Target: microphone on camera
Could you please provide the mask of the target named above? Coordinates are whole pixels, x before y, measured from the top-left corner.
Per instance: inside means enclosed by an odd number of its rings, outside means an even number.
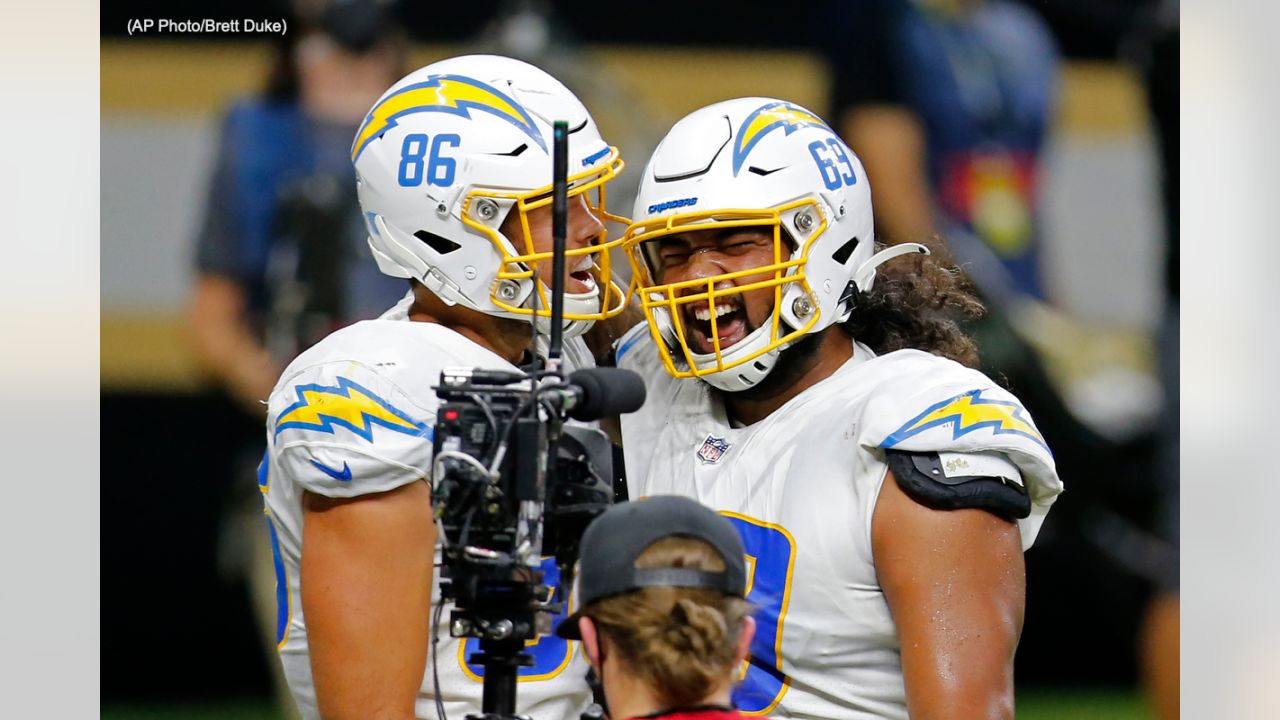
[[[540,394],[547,397],[571,418],[582,421],[590,421],[617,414],[633,412],[643,405],[645,398],[645,386],[640,376],[633,371],[609,367],[598,367],[578,370],[569,375],[565,382],[568,387],[544,391]]]

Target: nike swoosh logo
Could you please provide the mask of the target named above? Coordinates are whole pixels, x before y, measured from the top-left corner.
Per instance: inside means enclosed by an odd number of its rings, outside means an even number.
[[[336,470],[321,463],[314,460],[309,460],[310,463],[327,475],[339,481],[346,482],[352,480],[352,474],[348,464],[345,461],[341,470]]]

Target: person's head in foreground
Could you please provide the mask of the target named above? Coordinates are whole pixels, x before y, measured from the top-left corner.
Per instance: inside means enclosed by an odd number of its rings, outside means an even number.
[[[730,693],[756,630],[745,597],[746,573],[742,541],[730,521],[691,499],[673,496],[659,496],[613,506],[590,525],[583,537],[579,576],[579,610],[559,625],[558,636],[580,640],[604,690],[611,717],[620,720],[660,713],[693,712],[704,718],[732,712]]]

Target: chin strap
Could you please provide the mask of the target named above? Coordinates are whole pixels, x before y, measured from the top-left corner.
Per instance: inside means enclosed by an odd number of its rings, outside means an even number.
[[[853,281],[860,292],[871,289],[877,267],[897,257],[909,254],[920,254],[927,255],[931,254],[928,248],[923,244],[910,242],[894,245],[886,248],[876,253],[859,267],[853,275]]]

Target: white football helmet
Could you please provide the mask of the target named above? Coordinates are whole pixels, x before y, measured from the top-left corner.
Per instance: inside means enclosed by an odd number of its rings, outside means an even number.
[[[604,229],[606,221],[629,222],[606,211],[605,186],[624,168],[618,152],[602,139],[592,118],[577,97],[550,74],[521,61],[498,56],[476,55],[449,59],[421,68],[397,82],[375,103],[357,133],[351,150],[361,208],[369,231],[369,244],[381,271],[394,276],[417,279],[447,303],[460,305],[491,315],[537,321],[545,332],[551,306],[549,277],[534,282],[535,263],[551,258],[551,251],[536,252],[527,213],[551,204],[553,121],[566,119],[569,128],[568,173],[570,199],[583,195]],[[621,241],[608,242],[603,228],[595,244],[567,250],[567,269],[591,290],[564,296],[564,336],[582,334],[596,320],[615,315],[625,307],[626,295],[612,280],[609,250]],[[505,237],[499,229],[512,211],[518,212],[523,237]]]
[[[877,266],[894,255],[928,251],[919,244],[902,244],[875,254],[871,197],[867,176],[858,158],[825,122],[803,107],[774,98],[740,98],[711,105],[681,119],[660,143],[645,170],[623,244],[633,268],[633,282],[667,370],[675,377],[697,377],[724,391],[740,391],[756,385],[774,368],[780,351],[807,333],[815,333],[850,317],[856,290],[870,290]],[[656,241],[666,236],[696,230],[754,225],[773,229],[774,263],[760,268],[670,284],[659,284]],[[715,331],[716,300],[762,288],[774,288],[772,317],[732,346],[722,349]],[[698,353],[691,348],[678,307],[687,303],[707,303],[711,312],[713,353]],[[732,284],[735,279],[768,272],[771,279],[742,285]]]

